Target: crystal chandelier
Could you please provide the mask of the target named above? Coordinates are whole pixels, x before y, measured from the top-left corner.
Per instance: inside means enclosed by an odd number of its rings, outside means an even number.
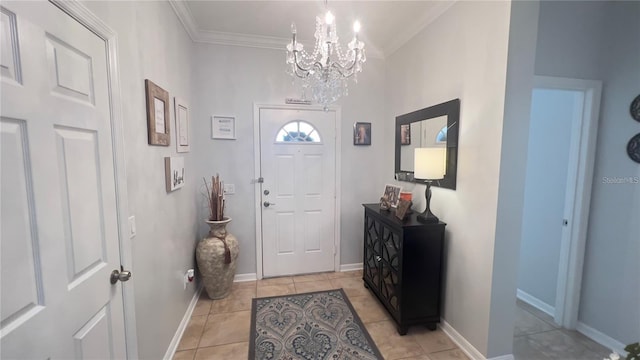
[[[345,54],[339,43],[333,14],[328,10],[323,19],[321,15],[316,17],[315,47],[311,55],[303,49],[303,45],[297,42],[296,26],[293,22],[291,26],[292,40],[287,46],[287,55],[286,62],[288,66],[288,73],[301,81],[304,93],[309,89],[315,101],[327,109],[329,104],[334,102],[344,95],[348,95],[347,80],[352,77],[357,83],[357,73],[362,72],[362,66],[366,59],[363,42],[358,39],[358,35],[360,28],[360,24],[357,20],[353,25],[354,37],[349,44]]]

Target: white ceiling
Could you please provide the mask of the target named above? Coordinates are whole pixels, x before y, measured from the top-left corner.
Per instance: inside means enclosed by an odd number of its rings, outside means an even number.
[[[297,24],[298,38],[309,47],[315,28],[315,17],[326,12],[324,1],[195,1],[191,0],[185,1],[172,0],[171,3],[193,40],[212,43],[282,49],[291,37],[290,26],[293,21]],[[344,44],[352,38],[352,23],[357,19],[362,23],[361,37],[370,56],[383,57],[393,52],[452,5],[453,1],[328,1],[328,8],[335,15],[338,34]]]

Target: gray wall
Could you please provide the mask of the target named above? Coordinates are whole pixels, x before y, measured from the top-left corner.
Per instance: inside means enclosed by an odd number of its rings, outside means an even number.
[[[255,210],[254,185],[250,181],[258,176],[254,171],[254,103],[283,104],[286,97],[300,98],[301,92],[285,72],[284,51],[204,44],[196,44],[193,66],[194,94],[192,121],[194,128],[197,175],[199,179],[219,173],[227,183],[235,184],[236,194],[227,196],[227,212],[233,219],[228,229],[238,237],[241,249],[237,271],[238,275],[256,273],[256,255]],[[392,177],[393,169],[385,173],[384,163],[378,160],[392,151],[385,139],[390,136],[384,131],[384,64],[381,60],[368,58],[357,84],[349,83],[349,95],[338,102],[342,111],[342,122],[338,130],[342,135],[341,166],[341,264],[362,263],[363,215],[362,203],[377,202],[384,189],[385,179]],[[211,115],[232,115],[236,117],[237,140],[212,140],[210,119]],[[353,146],[353,126],[354,122],[372,122],[372,146]],[[207,230],[203,223],[199,226],[199,235],[203,236]],[[201,208],[197,219],[204,219],[206,213]]]
[[[190,101],[192,108],[196,100],[191,96],[191,76],[190,72],[192,44],[170,6],[167,2],[97,2],[89,1],[84,4],[118,33],[118,54],[123,112],[129,215],[135,215],[137,222],[137,236],[131,240],[133,251],[132,277],[131,283],[135,290],[135,308],[139,354],[141,359],[159,359],[163,357],[195,291],[195,284],[183,289],[182,278],[186,270],[194,267],[193,255],[196,239],[196,221],[197,179],[194,175],[195,171],[194,150],[184,155],[187,173],[185,187],[172,193],[166,193],[164,177],[164,156],[176,156],[173,97],[178,96]],[[150,79],[169,92],[171,99],[171,146],[167,147],[147,145],[147,128],[144,81],[145,77]]]
[[[625,344],[637,341],[640,336],[640,260],[640,183],[610,184],[604,177],[640,177],[640,166],[629,159],[625,151],[628,140],[640,130],[640,123],[631,119],[628,111],[630,103],[640,92],[640,2],[542,2],[540,7],[539,32],[536,60],[536,74],[603,80],[603,88],[596,154],[596,159],[579,316],[579,322]]]
[[[581,96],[581,92],[545,89],[535,89],[532,96],[530,134],[528,148],[522,235],[518,276],[518,289],[554,308],[556,300],[556,292],[563,227],[561,220],[564,216],[571,132],[575,112],[581,114],[582,102],[575,103]]]
[[[489,320],[492,282],[492,271],[498,192],[498,182],[505,92],[510,11],[510,2],[458,2],[398,50],[387,58],[386,75],[386,121],[384,130],[388,135],[389,149],[393,149],[394,117],[406,113],[456,98],[461,98],[457,190],[434,188],[430,208],[447,224],[446,239],[443,318],[479,351],[486,355],[488,351]],[[424,209],[424,187],[420,185],[414,187],[413,196],[418,210]],[[385,156],[389,170],[385,180],[392,181],[393,155]],[[411,189],[413,185],[401,183]]]

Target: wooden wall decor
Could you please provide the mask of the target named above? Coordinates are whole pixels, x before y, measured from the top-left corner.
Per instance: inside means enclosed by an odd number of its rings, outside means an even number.
[[[161,88],[146,78],[145,83],[148,127],[148,143],[151,145],[170,146],[170,122],[169,99],[169,95],[167,91]]]

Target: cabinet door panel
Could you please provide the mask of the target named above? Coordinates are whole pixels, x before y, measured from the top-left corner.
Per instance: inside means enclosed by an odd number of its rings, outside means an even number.
[[[379,226],[375,220],[367,216],[365,220],[364,260],[363,269],[363,276],[374,284],[374,290],[377,291],[380,285],[379,256],[380,241],[379,230],[378,232]]]

